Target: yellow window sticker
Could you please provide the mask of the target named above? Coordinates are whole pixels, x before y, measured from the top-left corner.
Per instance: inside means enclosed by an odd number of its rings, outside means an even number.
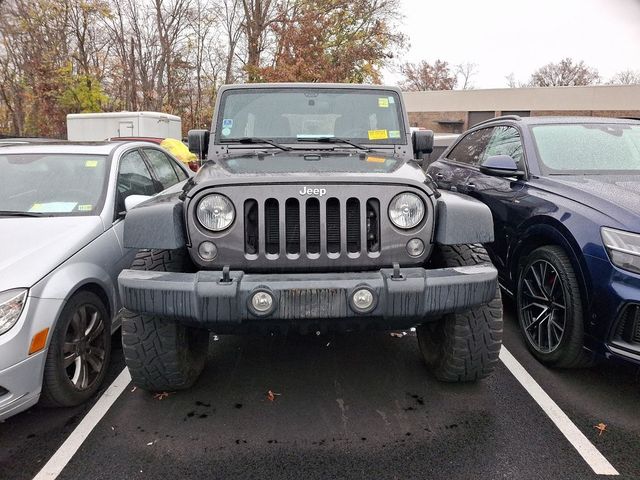
[[[368,156],[367,158],[367,162],[380,163],[385,163],[386,160],[383,158],[382,157]]]
[[[400,131],[396,131],[392,130],[388,132],[389,136],[389,138],[396,139],[400,138]]]
[[[85,163],[85,167],[90,168],[94,168],[98,166],[98,161],[96,160],[86,160]]]
[[[387,130],[369,130],[368,133],[368,139],[371,140],[383,140],[388,139],[388,134]]]
[[[77,208],[78,211],[91,211],[93,210],[93,206],[90,204],[86,204],[82,205],[78,205]]]
[[[42,212],[43,210],[43,205],[40,203],[34,203],[30,209],[29,208],[29,212]]]
[[[383,98],[378,98],[378,106],[381,108],[388,108],[389,106],[389,99],[385,97]]]

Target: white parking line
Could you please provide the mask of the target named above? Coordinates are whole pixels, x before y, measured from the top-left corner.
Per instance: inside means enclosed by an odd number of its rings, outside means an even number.
[[[108,388],[75,429],[34,478],[34,480],[51,480],[57,478],[73,456],[78,450],[94,428],[125,389],[131,380],[130,374],[126,366],[115,380]]]
[[[592,469],[597,475],[619,475],[619,473],[587,438],[560,408],[524,368],[503,345],[500,354],[500,359],[519,382],[527,391]]]

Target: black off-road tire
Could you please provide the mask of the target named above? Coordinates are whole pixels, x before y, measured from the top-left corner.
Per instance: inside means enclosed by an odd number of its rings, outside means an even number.
[[[111,321],[104,303],[96,294],[88,291],[80,291],[72,296],[64,306],[52,333],[44,369],[43,384],[40,400],[40,404],[47,407],[69,407],[78,405],[86,401],[96,393],[102,384],[107,372],[110,359],[111,345]],[[67,335],[75,314],[84,306],[94,309],[102,320],[102,327],[99,333],[95,338],[95,346],[103,350],[103,355],[101,369],[85,388],[81,388],[70,379],[64,364],[65,356],[72,352],[65,352],[65,346],[70,340]]]
[[[495,297],[488,303],[465,312],[449,314],[437,321],[427,322],[417,327],[417,336],[421,353],[427,366],[439,380],[449,382],[473,382],[488,376],[494,369],[498,362],[502,343],[503,323],[503,310],[499,288],[497,288]],[[491,263],[485,248],[478,244],[473,245],[437,246],[433,254],[432,266],[436,268],[464,266]]]
[[[519,270],[516,299],[516,309],[522,336],[530,352],[542,363],[550,367],[565,368],[580,368],[591,367],[597,363],[597,358],[584,349],[584,310],[579,281],[569,257],[563,248],[553,245],[548,245],[536,249],[524,259]],[[530,265],[539,260],[549,262],[558,272],[566,303],[566,321],[563,335],[556,350],[551,352],[541,352],[533,345],[524,330],[522,309],[523,295],[523,274]]]
[[[142,389],[155,392],[173,391],[190,388],[195,382],[204,368],[209,342],[209,334],[207,330],[182,325],[173,319],[150,315],[144,315],[124,310],[122,317],[122,340],[124,357],[134,384]],[[132,269],[174,272],[189,272],[193,268],[186,250],[141,250],[137,255],[132,265]]]

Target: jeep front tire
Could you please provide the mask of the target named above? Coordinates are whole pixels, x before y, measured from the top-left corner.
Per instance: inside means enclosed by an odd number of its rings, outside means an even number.
[[[186,389],[193,385],[202,371],[206,360],[209,341],[209,330],[185,326],[175,320],[152,315],[139,314],[125,310],[122,317],[122,340],[124,357],[134,384],[145,390],[159,392]],[[141,250],[136,256],[131,269],[173,272],[185,272],[191,269],[190,259],[184,250]]]
[[[495,297],[489,303],[464,312],[448,314],[438,321],[427,322],[417,327],[417,336],[421,353],[427,366],[439,380],[450,382],[469,382],[478,380],[487,376],[493,371],[497,363],[502,343],[503,321],[503,312],[499,287]],[[464,266],[491,263],[486,251],[481,245],[437,246],[433,254],[433,266],[437,268]]]

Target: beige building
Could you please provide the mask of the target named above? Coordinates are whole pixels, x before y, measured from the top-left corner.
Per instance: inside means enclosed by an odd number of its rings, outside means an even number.
[[[459,133],[482,121],[501,115],[516,114],[522,116],[563,115],[575,115],[640,118],[640,85],[530,88],[518,88],[471,90],[405,92],[404,97],[408,112],[411,126],[427,128],[440,133]]]

